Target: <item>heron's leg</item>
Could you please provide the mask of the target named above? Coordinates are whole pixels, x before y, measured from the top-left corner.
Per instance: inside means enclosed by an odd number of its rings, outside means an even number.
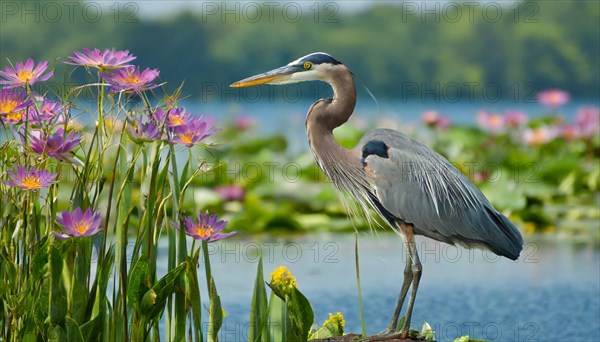
[[[407,337],[410,326],[413,308],[421,276],[422,267],[419,258],[414,240],[414,233],[412,225],[403,225],[402,229],[407,236],[408,244],[408,248],[411,258],[412,263],[411,266],[413,276],[412,279],[412,288],[410,293],[404,326],[402,329],[402,337]]]
[[[408,245],[406,238],[403,238],[404,246],[406,261],[405,265],[403,283],[401,289],[395,308],[391,321],[385,333],[392,333],[396,331],[397,326],[401,310],[407,294],[409,288],[413,278],[412,267],[412,263]]]

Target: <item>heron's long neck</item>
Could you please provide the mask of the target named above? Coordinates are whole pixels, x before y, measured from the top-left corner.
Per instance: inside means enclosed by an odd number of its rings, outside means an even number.
[[[340,66],[338,71],[331,74],[330,79],[324,80],[330,84],[333,90],[333,98],[319,101],[312,106],[307,115],[307,130],[314,129],[322,129],[331,132],[336,128],[348,121],[355,107],[356,101],[356,88],[351,73],[347,68]]]
[[[349,175],[348,170],[362,170],[359,157],[351,151],[340,146],[333,136],[333,129],[347,122],[353,111],[356,103],[356,90],[352,76],[348,69],[344,68],[334,73],[332,78],[326,81],[333,87],[333,99],[319,100],[312,106],[307,115],[306,128],[310,147],[320,166],[330,179],[339,186],[344,175]]]

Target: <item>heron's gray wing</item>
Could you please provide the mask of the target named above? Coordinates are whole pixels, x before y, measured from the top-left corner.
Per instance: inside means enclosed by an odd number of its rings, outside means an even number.
[[[439,240],[452,243],[457,242],[468,245],[484,245],[496,253],[516,260],[522,248],[523,240],[517,228],[504,216],[495,209],[476,186],[447,160],[426,146],[397,131],[386,129],[378,129],[369,132],[363,137],[357,147],[362,150],[363,164],[369,176],[369,181],[378,199],[384,208],[402,221],[413,224],[417,233]]]

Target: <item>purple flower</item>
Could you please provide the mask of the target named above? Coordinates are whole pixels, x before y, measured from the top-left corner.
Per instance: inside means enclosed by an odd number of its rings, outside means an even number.
[[[600,129],[600,109],[596,107],[589,106],[587,107],[583,107],[578,110],[576,118],[576,123],[580,130],[582,136],[586,137],[590,137],[594,135],[599,133]]]
[[[187,123],[190,117],[190,113],[183,108],[174,108],[169,110],[165,113],[162,109],[158,109],[154,114],[158,122],[164,123],[167,127],[171,128],[183,125]]]
[[[127,134],[132,141],[138,144],[140,144],[151,141],[160,140],[161,134],[157,125],[151,121],[143,123],[141,117],[136,117],[134,118],[128,118]]]
[[[518,127],[526,123],[527,123],[528,119],[526,114],[520,111],[507,111],[504,116],[504,122],[507,127],[514,127],[512,128]]]
[[[70,152],[76,146],[80,143],[81,137],[76,133],[72,132],[66,135],[63,128],[59,128],[53,135],[43,134],[39,136],[31,136],[30,139],[31,149],[36,153],[40,155],[46,154],[57,159],[73,162],[74,159]]]
[[[63,231],[64,233],[53,232],[55,237],[61,240],[74,237],[86,237],[94,235],[100,231],[101,216],[90,208],[88,208],[84,213],[81,208],[77,208],[72,212],[65,211],[61,212],[62,217],[57,218],[56,222],[64,226]]]
[[[47,169],[40,170],[32,167],[28,171],[23,165],[18,165],[16,172],[7,171],[7,173],[11,179],[10,181],[3,180],[3,183],[7,184],[7,185],[20,187],[27,190],[34,189],[38,189],[42,187],[46,187],[57,182],[56,178],[57,174],[51,174]]]
[[[548,107],[555,108],[559,107],[569,102],[571,96],[566,92],[561,90],[555,89],[547,90],[538,93],[537,96],[538,102],[543,105]]]
[[[225,201],[231,201],[242,200],[245,196],[245,192],[243,188],[236,185],[229,185],[225,186],[219,186],[214,189]]]
[[[12,87],[22,86],[27,84],[32,85],[39,81],[47,81],[53,74],[53,70],[43,75],[48,66],[48,62],[46,61],[41,62],[34,68],[35,63],[33,59],[30,58],[24,63],[17,62],[15,67],[7,66],[4,71],[0,71],[0,84],[6,84]]]
[[[23,89],[16,89],[4,88],[0,90],[0,115],[2,122],[14,124],[19,123],[24,117],[24,112],[27,107],[33,105],[32,101],[27,99],[27,95]]]
[[[192,118],[185,124],[173,128],[174,138],[170,140],[171,143],[176,144],[182,144],[191,147],[195,144],[201,141],[210,136],[216,132],[215,128],[209,125],[208,121],[201,116]]]
[[[110,84],[112,92],[127,91],[142,92],[140,91],[149,90],[157,87],[160,85],[151,84],[159,75],[159,71],[156,69],[151,69],[147,68],[141,72],[139,67],[128,66],[117,70],[109,74],[100,72],[100,76]]]
[[[208,242],[211,242],[223,239],[236,234],[236,231],[225,234],[220,232],[227,226],[228,221],[218,220],[217,214],[213,215],[209,215],[208,211],[204,214],[200,211],[198,214],[198,221],[189,216],[183,218],[183,222],[187,235],[188,235],[197,240],[204,240]],[[173,225],[178,229],[178,224]]]
[[[63,107],[61,102],[49,99],[44,99],[41,106],[39,110],[38,110],[33,106],[29,108],[28,115],[29,119],[32,123],[40,125],[44,122],[49,122],[58,117],[62,111]]]
[[[88,67],[94,67],[101,70],[118,68],[130,66],[126,64],[136,59],[136,57],[129,54],[129,51],[118,51],[106,49],[103,52],[96,48],[93,51],[87,48],[83,48],[83,53],[78,51],[74,51],[72,56],[68,57],[72,62],[65,62],[66,64],[77,65]]]

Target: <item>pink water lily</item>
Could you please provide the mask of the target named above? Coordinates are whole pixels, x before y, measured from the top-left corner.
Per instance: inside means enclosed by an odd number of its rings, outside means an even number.
[[[5,84],[11,87],[23,86],[27,84],[32,85],[39,81],[47,81],[53,74],[53,69],[45,74],[44,73],[48,66],[48,62],[46,61],[41,62],[36,66],[33,59],[29,58],[25,63],[16,62],[15,67],[8,66],[2,71],[0,71],[0,84]]]
[[[513,128],[521,126],[527,123],[528,119],[527,115],[523,112],[519,111],[507,111],[504,116],[504,122],[507,127],[511,127]]]
[[[551,141],[559,134],[557,127],[547,126],[542,126],[536,128],[530,129],[526,129],[522,134],[522,138],[525,143],[529,145],[542,145]]]
[[[570,125],[565,125],[561,127],[560,128],[560,135],[564,138],[568,140],[575,140],[581,137],[581,131],[579,127],[577,125],[569,124]]]
[[[491,114],[486,111],[481,111],[477,113],[477,122],[479,126],[490,132],[494,134],[498,134],[500,132],[504,130],[505,124],[505,120],[503,116],[499,114]]]
[[[247,115],[239,115],[234,118],[234,125],[236,129],[237,130],[241,132],[246,131],[250,129],[254,126],[254,121],[251,116]]]
[[[228,201],[235,201],[244,199],[245,195],[245,191],[242,187],[235,185],[231,185],[219,186],[214,189],[222,198],[223,200]]]
[[[576,118],[576,124],[580,131],[582,136],[587,137],[591,137],[597,134],[600,134],[600,110],[598,107],[588,106],[587,107],[583,107],[578,110]]]
[[[565,91],[557,89],[551,89],[547,90],[541,92],[537,94],[537,98],[540,104],[553,108],[559,107],[569,102],[571,96]]]

